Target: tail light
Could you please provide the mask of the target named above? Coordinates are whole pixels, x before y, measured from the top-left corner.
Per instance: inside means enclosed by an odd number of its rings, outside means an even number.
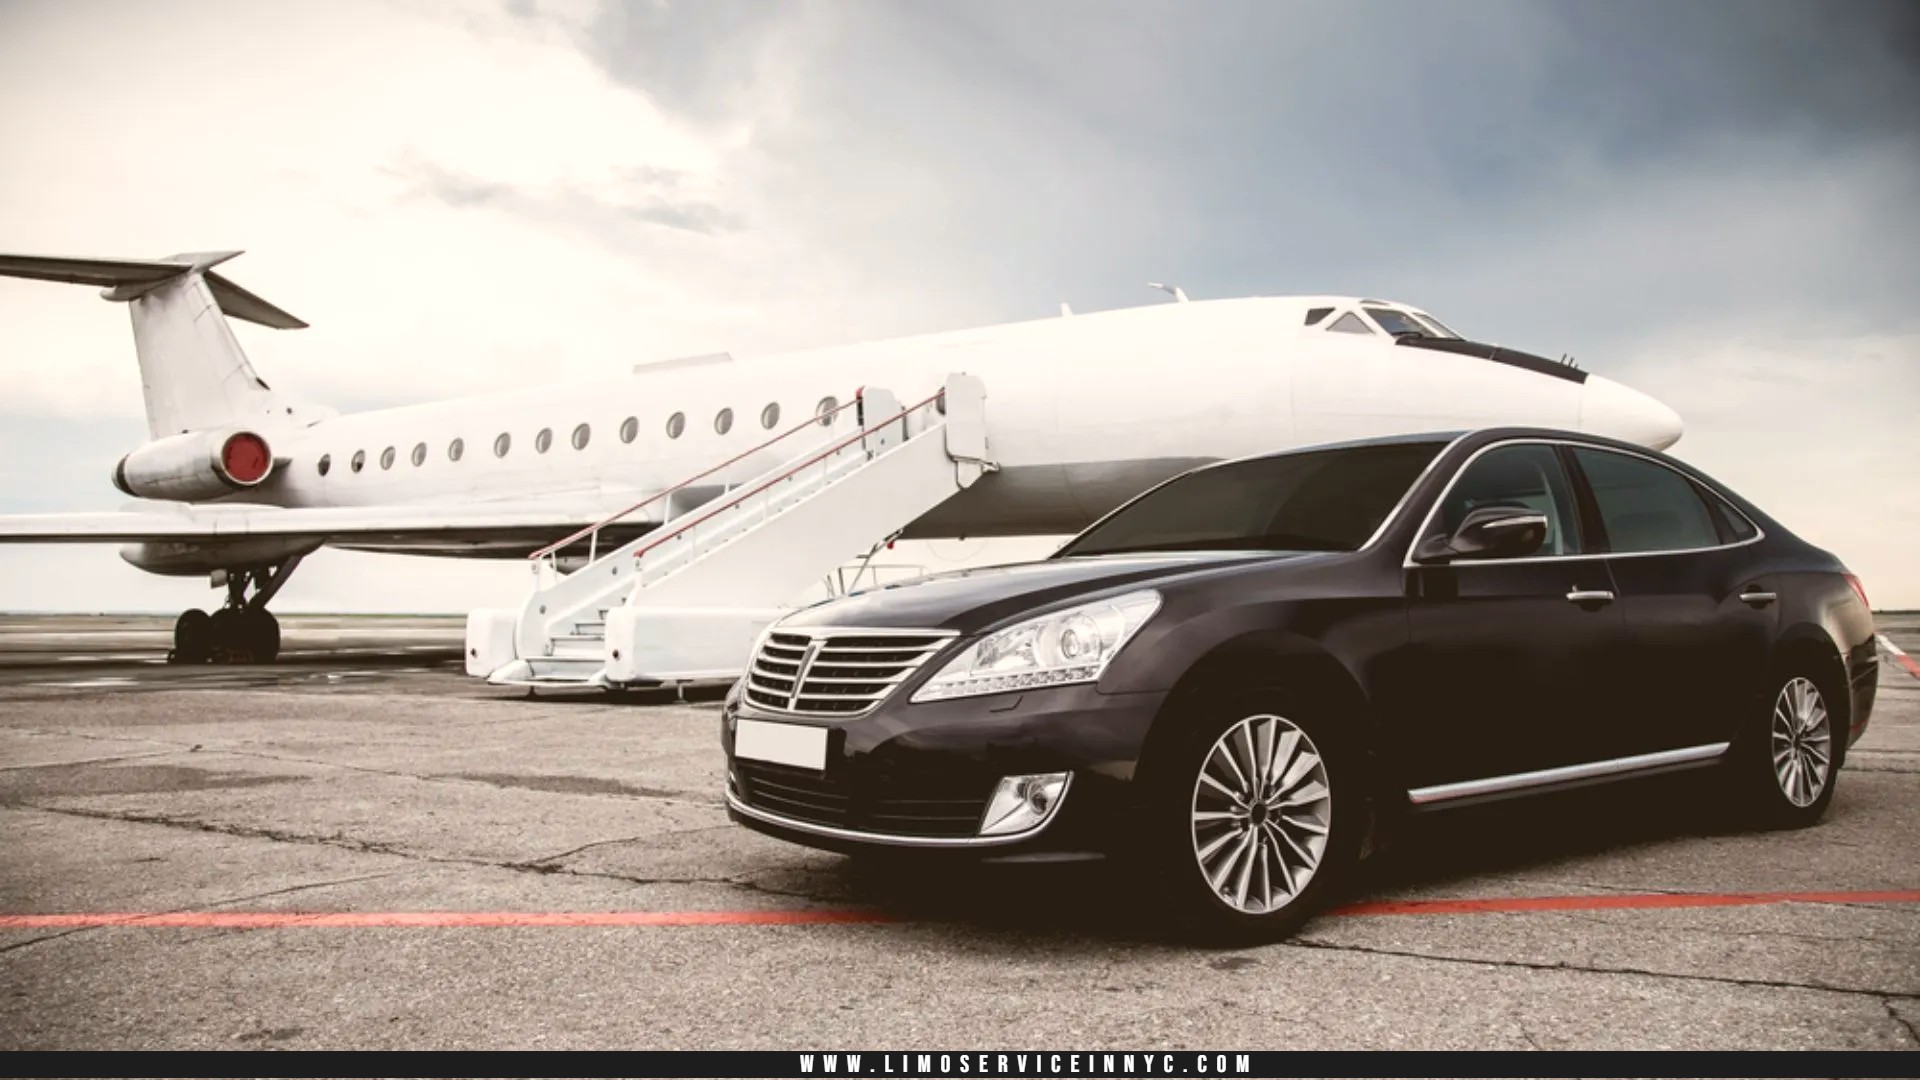
[[[1843,577],[1859,598],[1864,606],[1871,612],[1871,604],[1858,577],[1850,572],[1843,572]]]

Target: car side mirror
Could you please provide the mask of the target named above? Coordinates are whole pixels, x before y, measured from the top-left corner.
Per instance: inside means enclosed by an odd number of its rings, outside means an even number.
[[[1469,512],[1451,536],[1435,535],[1422,542],[1415,553],[1415,562],[1426,563],[1519,557],[1537,552],[1546,540],[1549,524],[1547,516],[1539,511],[1516,505],[1495,505],[1476,508]]]

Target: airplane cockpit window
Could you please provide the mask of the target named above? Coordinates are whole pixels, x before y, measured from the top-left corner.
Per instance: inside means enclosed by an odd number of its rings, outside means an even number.
[[[1332,313],[1333,307],[1316,307],[1308,310],[1305,315],[1304,325],[1309,326],[1316,325]]]
[[[1405,334],[1425,337],[1431,335],[1431,328],[1405,312],[1390,308],[1369,306],[1363,309],[1389,334],[1396,337]]]
[[[1374,332],[1359,316],[1352,312],[1347,312],[1326,327],[1327,332],[1333,332],[1359,334],[1370,334]]]
[[[1435,336],[1459,340],[1463,340],[1459,334],[1429,314],[1423,313],[1412,313],[1416,319],[1433,329]]]

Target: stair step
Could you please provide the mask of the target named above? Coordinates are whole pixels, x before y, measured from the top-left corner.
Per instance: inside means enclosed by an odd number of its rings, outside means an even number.
[[[583,621],[574,623],[575,636],[581,636],[604,637],[606,623],[603,621]]]

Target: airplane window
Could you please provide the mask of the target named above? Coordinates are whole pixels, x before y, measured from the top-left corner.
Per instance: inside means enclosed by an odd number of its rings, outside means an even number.
[[[826,427],[831,426],[834,415],[840,406],[834,396],[828,396],[821,399],[816,408],[816,416],[821,426]]]
[[[317,470],[319,475],[324,477],[330,472],[331,460],[330,454],[324,454],[317,460]]]
[[[427,455],[427,447],[425,443],[421,442],[416,445],[412,452],[411,457],[412,464],[417,467],[423,465]]]
[[[670,439],[678,439],[684,431],[685,423],[685,414],[677,411],[669,419],[666,426],[666,433]]]
[[[1361,318],[1352,312],[1347,312],[1325,328],[1330,332],[1351,333],[1358,334],[1369,334],[1374,333]]]
[[[383,451],[380,459],[380,463],[383,470],[391,468],[396,458],[396,451],[395,447],[389,446]]]
[[[1410,334],[1423,337],[1429,335],[1430,328],[1405,312],[1383,307],[1367,307],[1363,309],[1389,334],[1397,337],[1403,334]]]
[[[464,449],[464,442],[462,438],[455,437],[450,443],[448,449],[448,457],[450,461],[459,461],[463,455]]]
[[[591,434],[589,424],[581,423],[573,431],[571,437],[571,443],[574,449],[582,450],[588,445]]]
[[[632,443],[637,436],[638,426],[638,417],[629,416],[622,423],[619,429],[619,436],[622,443]]]
[[[543,428],[537,433],[534,443],[537,452],[544,453],[548,451],[552,442],[552,432],[550,428]]]
[[[729,408],[722,408],[715,417],[714,426],[716,433],[723,435],[729,433],[733,420],[733,411]]]
[[[510,450],[511,442],[511,434],[503,432],[495,439],[493,447],[496,457],[504,458]]]
[[[1330,307],[1318,307],[1307,310],[1305,317],[1304,325],[1313,326],[1325,319],[1334,309]]]
[[[760,417],[760,421],[764,429],[771,429],[779,422],[780,414],[780,406],[776,403],[770,403],[763,408]]]
[[[364,468],[366,456],[364,450],[358,450],[354,454],[350,462],[350,468],[352,472],[356,473],[360,472]]]
[[[1431,328],[1432,332],[1436,336],[1461,340],[1461,336],[1432,316],[1424,313],[1410,313],[1423,324]]]

